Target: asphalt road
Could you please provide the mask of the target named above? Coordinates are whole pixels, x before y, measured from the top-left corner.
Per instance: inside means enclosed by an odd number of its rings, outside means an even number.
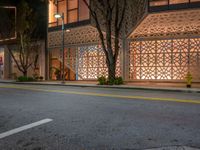
[[[190,93],[162,92],[155,91],[133,90],[111,89],[85,88],[71,87],[18,85],[6,84],[0,84],[0,150],[89,150],[98,149],[102,150],[119,149],[142,149],[159,147],[177,145],[182,145],[200,148],[200,94]],[[34,123],[48,118],[53,120],[52,121],[21,131],[15,134],[8,131]],[[7,135],[6,137],[1,137],[4,132]],[[7,133],[11,133],[8,137]]]

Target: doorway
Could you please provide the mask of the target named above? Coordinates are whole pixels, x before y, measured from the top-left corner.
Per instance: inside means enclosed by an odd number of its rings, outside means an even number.
[[[64,68],[64,72],[65,80],[68,81],[75,81],[76,79],[76,48],[65,48],[64,51],[64,61],[65,65]],[[62,63],[62,50],[61,52],[60,48],[55,48],[50,51],[50,79],[53,80],[62,80],[63,68]]]

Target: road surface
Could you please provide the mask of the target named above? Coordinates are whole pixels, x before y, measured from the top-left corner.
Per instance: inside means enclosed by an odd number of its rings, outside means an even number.
[[[151,91],[139,90],[91,88],[52,86],[0,84],[0,150],[90,150],[99,149],[103,150],[118,149],[144,149],[178,145],[194,147],[200,148],[200,94],[191,93]]]

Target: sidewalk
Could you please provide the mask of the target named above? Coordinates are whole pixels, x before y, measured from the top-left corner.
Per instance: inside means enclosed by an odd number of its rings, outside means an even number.
[[[43,85],[62,86],[67,86],[82,87],[86,87],[103,88],[107,88],[122,89],[126,89],[145,90],[160,91],[179,92],[198,93],[200,93],[200,85],[198,84],[195,85],[194,88],[186,88],[184,83],[164,83],[146,82],[128,82],[123,85],[112,85],[114,86],[108,85],[97,85],[97,82],[95,81],[66,81],[64,84],[59,81],[50,81],[32,82],[17,82],[13,80],[0,80],[0,83],[15,84],[34,85]]]
[[[195,148],[184,146],[173,146],[171,147],[164,147],[160,148],[146,149],[147,150],[200,150],[199,148]]]

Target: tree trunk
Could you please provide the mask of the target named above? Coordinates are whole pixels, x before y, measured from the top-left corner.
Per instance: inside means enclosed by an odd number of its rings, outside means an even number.
[[[23,76],[27,77],[27,70],[25,71],[23,71]]]
[[[108,69],[108,79],[112,81],[113,80],[115,80],[116,75],[115,77],[116,73],[116,64],[113,60],[113,62],[109,62],[107,63]]]
[[[95,22],[96,27],[99,34],[99,36],[101,43],[103,51],[106,57],[106,63],[108,70],[108,80],[109,80],[111,84],[116,78],[116,67],[118,55],[119,55],[120,33],[121,30],[123,25],[123,21],[125,17],[126,7],[126,1],[128,0],[123,0],[123,4],[122,5],[120,0],[91,0],[92,4],[88,3],[87,0],[83,0],[83,1],[87,6],[90,11],[90,13],[93,18]],[[114,34],[115,39],[113,44],[112,38]],[[100,12],[103,15],[96,15]],[[104,30],[101,30],[103,26]],[[123,5],[122,7],[120,6]],[[90,6],[95,6],[93,7]]]

